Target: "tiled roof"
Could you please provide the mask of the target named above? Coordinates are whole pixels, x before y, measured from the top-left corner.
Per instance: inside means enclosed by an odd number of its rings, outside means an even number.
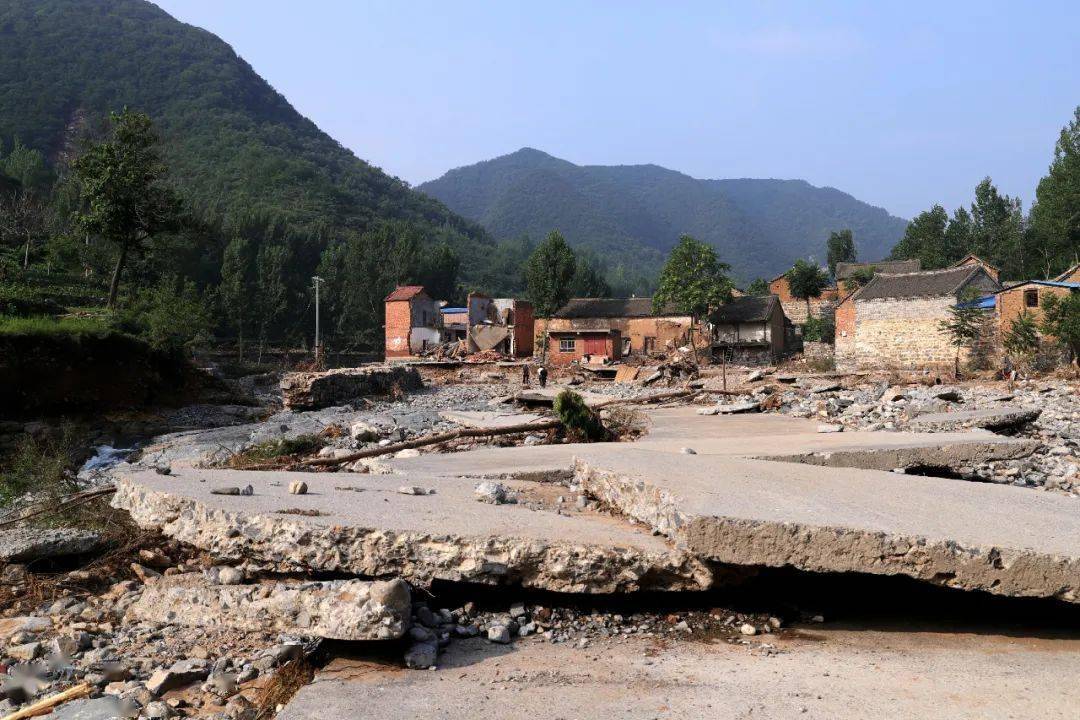
[[[835,273],[837,281],[842,281],[848,279],[857,270],[865,268],[874,268],[876,272],[880,272],[893,274],[917,272],[921,270],[921,262],[918,258],[913,260],[885,261],[863,263],[851,262],[837,262]]]
[[[719,324],[729,324],[749,322],[764,322],[771,316],[773,309],[779,307],[779,298],[773,294],[768,296],[746,296],[735,299],[714,311],[710,317],[711,322]]]
[[[418,295],[424,293],[424,287],[417,285],[397,286],[385,299],[386,302],[395,301],[402,301],[409,300]]]
[[[554,314],[555,318],[571,319],[594,318],[647,317],[654,315],[652,307],[652,298],[643,297],[641,298],[575,298],[571,300]],[[684,314],[676,312],[673,308],[669,307],[659,314],[668,316]]]
[[[945,269],[902,274],[878,274],[854,295],[856,300],[866,300],[890,298],[940,297],[954,295],[975,275],[986,272],[978,265],[966,265]]]

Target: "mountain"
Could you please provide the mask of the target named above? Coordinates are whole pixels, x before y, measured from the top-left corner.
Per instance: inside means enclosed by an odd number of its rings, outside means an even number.
[[[823,262],[826,256],[826,240],[831,231],[850,228],[854,233],[860,259],[883,259],[904,233],[907,222],[838,190],[813,186],[802,180],[747,179],[700,180],[656,165],[608,166],[580,166],[528,147],[511,154],[450,171],[441,177],[416,187],[501,238],[527,234],[535,240],[558,228],[572,245],[595,251],[607,266],[629,265],[656,270],[680,235],[685,233],[712,244],[740,280],[774,276],[787,270],[796,258],[811,256]]]
[[[301,224],[365,228],[375,218],[406,219],[461,247],[488,246],[493,242],[483,229],[450,211],[446,207],[360,159],[301,115],[222,40],[207,31],[181,23],[144,0],[0,0],[0,142],[9,149],[15,139],[39,150],[57,164],[73,151],[81,135],[92,134],[109,112],[127,106],[150,114],[158,130],[171,174],[192,208],[221,214],[269,211]]]

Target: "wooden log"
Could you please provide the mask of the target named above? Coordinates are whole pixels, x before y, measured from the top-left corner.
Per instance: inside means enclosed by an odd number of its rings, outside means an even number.
[[[315,458],[301,462],[300,465],[313,467],[326,466],[336,466],[361,459],[391,454],[404,450],[428,446],[462,438],[487,437],[553,429],[562,425],[557,419],[536,422],[498,428],[464,428],[379,447],[356,451],[337,458]]]
[[[89,696],[93,688],[90,684],[85,682],[44,699],[6,716],[1,720],[22,720],[29,718],[41,716],[51,712],[53,708],[72,700]]]

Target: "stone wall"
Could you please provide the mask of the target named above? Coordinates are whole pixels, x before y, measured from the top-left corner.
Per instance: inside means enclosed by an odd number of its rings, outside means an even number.
[[[952,369],[956,352],[948,337],[939,327],[939,323],[949,317],[949,310],[956,301],[952,296],[931,298],[855,300],[855,339],[854,346],[855,364],[858,369],[882,369],[919,370],[927,368]],[[965,359],[962,352],[961,361]]]
[[[832,361],[834,358],[834,346],[825,342],[804,342],[803,347],[803,356],[805,360],[826,361]]]
[[[285,374],[280,383],[285,407],[298,410],[310,410],[339,405],[367,395],[385,395],[395,391],[405,391],[419,389],[423,386],[419,373],[414,368],[401,365],[379,365],[360,368],[347,368],[316,372],[300,372]]]

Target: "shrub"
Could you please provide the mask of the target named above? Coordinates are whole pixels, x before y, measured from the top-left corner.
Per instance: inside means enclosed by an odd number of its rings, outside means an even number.
[[[252,445],[241,452],[230,457],[226,464],[231,467],[241,469],[251,465],[271,462],[315,453],[325,445],[325,441],[317,435],[302,435],[295,438],[284,438],[266,441]]]
[[[835,337],[835,325],[832,316],[815,317],[811,316],[807,320],[803,327],[803,340],[809,342],[823,342],[833,344]]]
[[[602,423],[597,413],[588,407],[580,395],[566,388],[554,400],[554,410],[565,430],[568,437],[573,441],[596,442],[608,440],[608,432]]]
[[[39,440],[29,435],[24,436],[18,444],[14,453],[7,465],[0,470],[0,507],[7,507],[28,494],[36,498],[59,497],[80,490],[74,471],[74,432],[66,426],[55,436]]]
[[[1034,354],[1039,349],[1039,336],[1034,316],[1026,310],[1014,320],[1004,335],[1003,340],[1004,349],[1012,356],[1026,358]]]

